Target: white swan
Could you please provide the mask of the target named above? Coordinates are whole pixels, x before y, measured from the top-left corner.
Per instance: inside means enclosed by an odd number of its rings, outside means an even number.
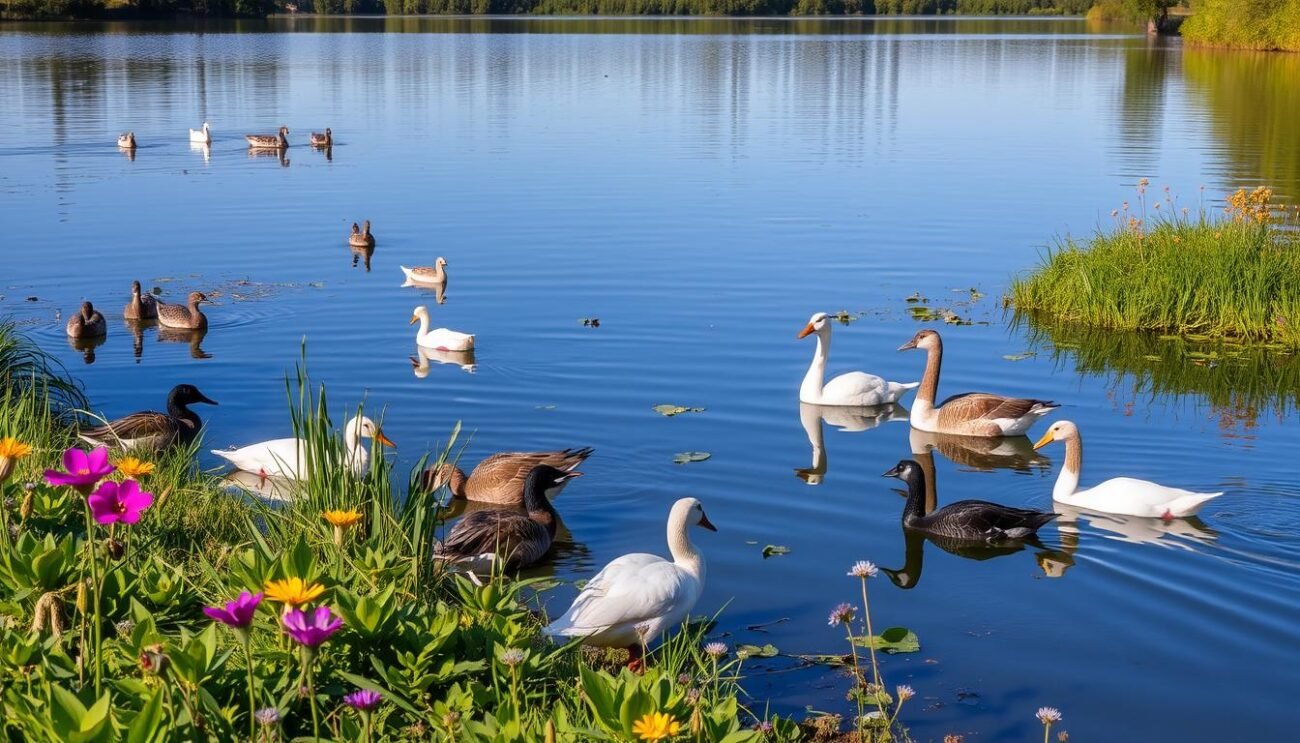
[[[422,305],[415,308],[409,324],[419,323],[419,328],[415,338],[418,345],[441,351],[468,351],[474,348],[475,335],[463,333],[445,328],[429,329],[429,316],[427,308]]]
[[[1054,423],[1033,447],[1038,449],[1054,441],[1064,441],[1066,445],[1066,460],[1053,491],[1053,499],[1065,504],[1113,514],[1169,519],[1194,515],[1206,502],[1224,493],[1199,493],[1126,477],[1113,478],[1088,489],[1078,490],[1082,459],[1082,441],[1077,427],[1073,422],[1062,420]]]
[[[209,124],[204,121],[201,130],[189,129],[189,142],[199,144],[211,144],[211,138]]]
[[[900,383],[887,381],[877,376],[858,371],[849,372],[838,376],[823,384],[824,375],[830,347],[831,325],[827,313],[819,312],[811,317],[807,325],[798,335],[799,340],[815,333],[817,341],[813,359],[801,385],[799,396],[800,402],[832,406],[871,407],[895,402],[908,390],[917,387],[919,383]]]
[[[241,470],[265,477],[277,477],[306,480],[310,475],[309,464],[303,440],[295,438],[282,438],[258,443],[230,450],[212,450],[213,454],[227,460]],[[396,447],[368,417],[358,416],[350,420],[344,428],[345,453],[347,466],[358,475],[365,475],[369,466],[369,454],[361,439],[372,438],[385,446]]]
[[[552,638],[583,637],[586,644],[606,647],[626,647],[631,655],[629,665],[639,666],[642,649],[666,630],[686,620],[702,592],[705,576],[705,561],[689,538],[688,528],[696,525],[715,532],[698,499],[688,497],[678,500],[671,509],[667,524],[667,538],[672,561],[647,553],[634,553],[621,556],[608,563],[583,589],[565,613],[543,630]]]

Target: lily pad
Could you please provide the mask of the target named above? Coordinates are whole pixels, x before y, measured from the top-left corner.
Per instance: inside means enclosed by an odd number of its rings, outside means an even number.
[[[653,410],[667,417],[671,417],[685,413],[691,413],[704,412],[705,409],[701,407],[689,407],[667,404],[653,406]]]
[[[742,644],[736,647],[735,653],[738,658],[745,659],[753,657],[768,658],[777,656],[779,652],[776,646],[771,644],[767,644],[760,646],[749,644]]]
[[[921,321],[931,321],[939,318],[939,314],[931,308],[923,306],[910,306],[908,311],[912,318]]]
[[[847,665],[851,660],[851,655],[818,654],[806,654],[797,656],[801,660],[816,665],[836,666]]]
[[[919,292],[920,291],[912,293],[914,294],[904,299],[908,303],[923,303],[928,301],[925,297],[921,295]]]
[[[679,453],[674,455],[673,460],[674,464],[682,464],[706,461],[711,457],[711,453],[699,451],[691,451]]]
[[[876,650],[890,654],[896,654],[918,652],[920,648],[919,640],[915,633],[904,627],[891,627],[874,636],[859,636],[854,638],[854,644],[865,647],[872,647]]]
[[[1002,357],[1006,360],[1015,362],[1025,360],[1037,356],[1036,352],[1030,351],[1026,351],[1018,354],[1005,355]]]
[[[779,545],[768,544],[763,548],[762,553],[763,558],[766,559],[772,556],[782,555],[790,553],[791,550],[787,547]]]

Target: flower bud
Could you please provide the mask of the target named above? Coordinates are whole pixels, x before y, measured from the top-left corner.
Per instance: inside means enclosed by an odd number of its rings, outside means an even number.
[[[29,519],[33,511],[33,498],[32,494],[29,490],[24,496],[21,502],[19,513],[21,518],[24,520]]]
[[[87,583],[84,581],[78,584],[76,599],[76,609],[83,614],[87,611],[88,601]]]

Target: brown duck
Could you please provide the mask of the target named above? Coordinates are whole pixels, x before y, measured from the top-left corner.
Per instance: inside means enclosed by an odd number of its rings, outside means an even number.
[[[532,470],[541,465],[547,465],[563,472],[573,472],[595,451],[590,446],[585,448],[535,452],[508,452],[495,454],[481,461],[468,476],[458,466],[449,463],[426,469],[422,476],[424,485],[433,491],[448,485],[453,497],[505,506],[519,506],[524,504],[527,480]],[[545,493],[548,498],[554,498],[568,481],[560,479],[558,487]]]
[[[286,126],[281,126],[278,131],[278,135],[245,135],[246,140],[250,148],[261,149],[284,149],[288,147],[287,134],[290,132]]]
[[[369,220],[365,220],[363,229],[355,223],[352,224],[352,230],[349,236],[349,246],[356,248],[373,248],[375,244],[375,239],[370,230],[371,224]]]
[[[199,309],[199,303],[209,301],[205,294],[198,292],[191,292],[188,296],[188,305],[172,304],[157,300],[157,316],[160,325],[171,328],[190,330],[207,330],[207,318]]]
[[[80,312],[69,319],[66,325],[67,336],[74,338],[89,338],[105,336],[107,332],[106,320],[99,311],[95,310],[91,302],[86,301],[81,304]]]
[[[133,281],[131,289],[131,299],[125,307],[123,313],[124,320],[138,320],[155,319],[159,316],[156,298],[151,294],[142,293],[140,281]]]

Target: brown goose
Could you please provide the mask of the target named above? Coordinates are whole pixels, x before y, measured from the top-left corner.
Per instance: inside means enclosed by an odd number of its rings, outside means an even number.
[[[105,336],[107,332],[107,325],[106,321],[100,312],[94,309],[91,302],[86,301],[81,304],[80,312],[69,319],[66,325],[67,336],[74,338],[89,338]]]
[[[134,449],[158,451],[174,445],[186,445],[194,439],[202,425],[199,416],[191,411],[188,406],[197,403],[217,405],[215,401],[205,397],[194,385],[183,384],[173,387],[167,398],[167,412],[146,411],[136,412],[109,422],[104,425],[80,431],[78,437],[92,445],[129,450]]]
[[[332,146],[332,130],[327,127],[323,133],[312,132],[310,135],[310,145],[317,147],[328,147]]]
[[[286,126],[281,126],[277,135],[245,135],[246,140],[250,148],[267,149],[284,149],[288,147],[287,134],[290,132]]]
[[[447,278],[446,267],[448,262],[442,257],[437,257],[433,266],[418,266],[409,268],[405,266],[399,266],[406,276],[407,283],[435,285],[441,286],[446,284]]]
[[[558,523],[558,515],[546,496],[547,492],[564,486],[568,481],[582,475],[577,471],[566,472],[547,465],[539,465],[529,472],[524,489],[524,513],[514,509],[475,511],[465,516],[453,527],[445,540],[434,547],[435,559],[451,563],[475,576],[490,575],[497,566],[508,570],[526,567],[537,562],[550,550]]]
[[[936,331],[924,329],[897,350],[923,349],[927,351],[927,361],[924,375],[910,414],[911,425],[922,431],[984,437],[1022,436],[1036,420],[1058,406],[1055,402],[1025,398],[1010,398],[988,393],[967,393],[951,396],[941,403],[935,404],[942,360],[942,340]]]
[[[137,320],[156,319],[158,315],[157,303],[155,297],[151,294],[142,293],[140,281],[133,281],[131,289],[131,299],[125,307],[123,313],[124,319]]]
[[[199,309],[199,303],[209,301],[205,294],[198,292],[191,292],[188,296],[188,305],[172,304],[157,300],[157,316],[160,325],[171,328],[191,330],[207,330],[207,318]]]
[[[137,146],[133,131],[119,135],[117,142],[119,148],[134,150]]]
[[[369,220],[364,221],[364,229],[353,223],[351,232],[349,238],[349,246],[356,248],[373,248],[375,244],[375,240],[370,230],[371,224]]]
[[[542,464],[570,473],[577,469],[594,450],[588,446],[584,448],[537,452],[508,452],[495,454],[481,461],[468,477],[458,466],[449,463],[426,469],[422,475],[425,486],[433,490],[448,486],[454,498],[516,507],[524,503],[526,484],[531,471]],[[545,493],[548,498],[554,498],[568,481],[561,480],[558,487]]]

